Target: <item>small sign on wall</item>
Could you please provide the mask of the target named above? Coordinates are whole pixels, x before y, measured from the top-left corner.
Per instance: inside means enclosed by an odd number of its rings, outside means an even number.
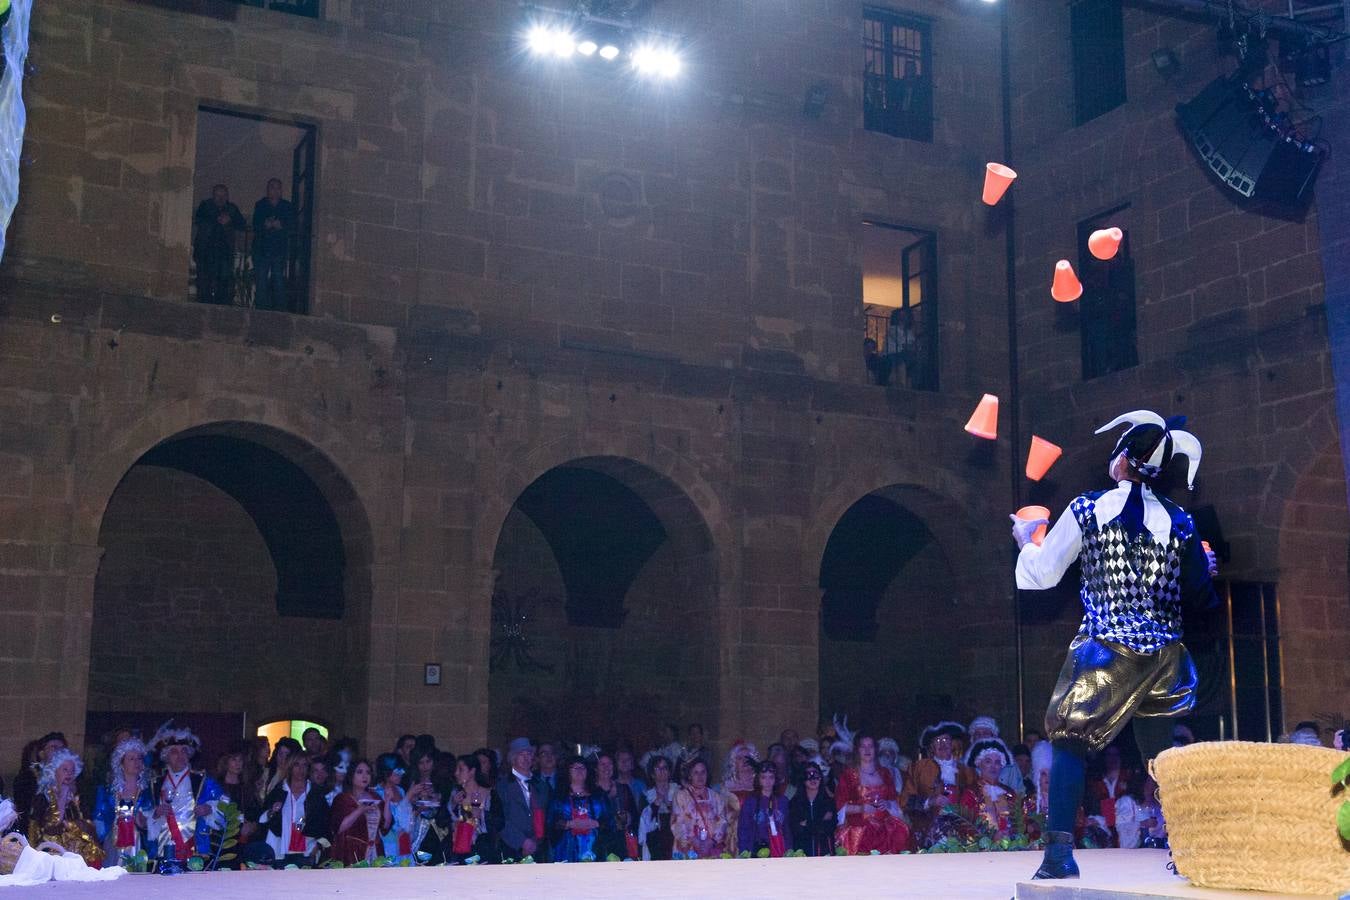
[[[428,686],[439,686],[441,683],[441,663],[427,663],[424,667],[424,684]]]

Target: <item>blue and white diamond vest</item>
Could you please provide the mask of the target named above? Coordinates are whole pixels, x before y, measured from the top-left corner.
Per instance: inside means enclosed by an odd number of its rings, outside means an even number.
[[[1141,652],[1153,652],[1182,638],[1181,572],[1183,547],[1195,528],[1189,515],[1173,504],[1164,503],[1172,517],[1172,526],[1166,546],[1159,545],[1149,534],[1129,536],[1118,519],[1099,529],[1092,511],[1102,492],[1079,495],[1070,505],[1082,533],[1080,560],[1082,571],[1081,599],[1086,612],[1079,632]]]

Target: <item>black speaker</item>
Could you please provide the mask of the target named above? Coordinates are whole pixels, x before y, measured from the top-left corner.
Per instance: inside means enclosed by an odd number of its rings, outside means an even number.
[[[1311,197],[1315,178],[1325,155],[1322,150],[1281,129],[1263,104],[1263,100],[1240,81],[1219,77],[1191,101],[1177,106],[1178,122],[1200,157],[1222,182],[1242,196],[1294,207],[1303,206]]]

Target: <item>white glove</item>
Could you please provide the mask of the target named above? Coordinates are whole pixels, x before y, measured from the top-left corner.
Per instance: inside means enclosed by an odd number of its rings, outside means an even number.
[[[1019,550],[1031,542],[1035,532],[1041,525],[1048,524],[1049,519],[1023,520],[1014,515],[1010,515],[1010,519],[1013,523],[1012,536],[1017,545]]]
[[[19,818],[12,801],[5,799],[0,801],[0,834],[5,833],[14,823]]]

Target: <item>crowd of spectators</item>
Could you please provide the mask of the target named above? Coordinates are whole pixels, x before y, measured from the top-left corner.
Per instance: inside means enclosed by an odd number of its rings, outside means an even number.
[[[404,864],[437,865],[802,855],[863,854],[1035,847],[1048,805],[1050,746],[1033,730],[1006,744],[994,719],[982,715],[967,725],[944,720],[923,730],[912,759],[892,738],[856,731],[837,719],[811,738],[787,728],[761,751],[750,741],[736,739],[718,767],[698,723],[688,726],[684,743],[673,725],[644,753],[625,741],[609,747],[516,738],[500,752],[484,746],[458,756],[429,736],[405,734],[371,758],[350,738],[330,742],[316,727],[272,745],[263,736],[242,742],[213,760],[194,760],[199,743],[189,730],[167,726],[147,742],[131,729],[119,729],[88,754],[98,759],[88,772],[58,732],[30,742],[0,810],[0,833],[18,829],[33,842],[54,841],[97,865],[142,851],[152,860],[216,853],[229,816],[235,816],[238,843],[234,865]],[[1166,826],[1152,780],[1116,743],[1102,752],[1091,772],[1075,838],[1085,847],[1166,847]],[[1322,743],[1316,724],[1304,722],[1286,739],[1301,743]],[[1174,746],[1195,740],[1185,724],[1175,725]]]

